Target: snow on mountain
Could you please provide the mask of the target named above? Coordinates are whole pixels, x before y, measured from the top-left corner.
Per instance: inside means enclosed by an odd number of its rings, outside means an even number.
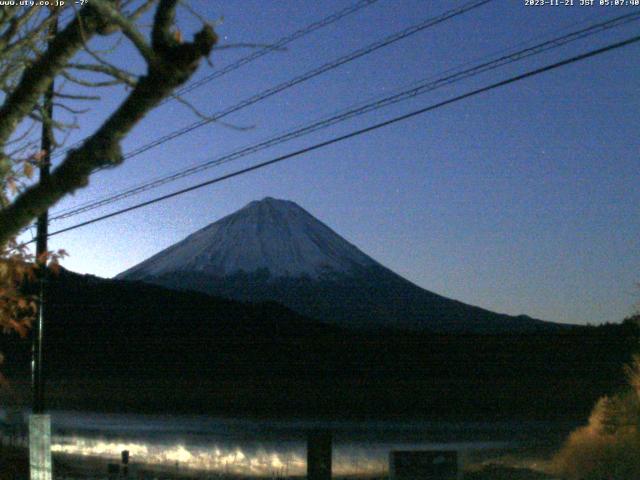
[[[139,280],[178,290],[193,290],[225,298],[249,302],[277,302],[306,317],[356,329],[395,328],[404,330],[455,333],[535,332],[556,330],[560,326],[523,316],[515,317],[492,312],[445,297],[419,287],[376,262],[293,202],[268,198],[254,201],[238,211],[202,229],[115,277],[124,280]]]
[[[250,273],[267,269],[272,277],[308,277],[314,279],[325,273],[344,273],[359,267],[375,266],[379,264],[341,237],[294,202],[267,197],[259,201],[253,201],[238,211],[215,222],[117,276],[129,280],[155,277],[175,272],[194,272],[222,277],[241,272]]]

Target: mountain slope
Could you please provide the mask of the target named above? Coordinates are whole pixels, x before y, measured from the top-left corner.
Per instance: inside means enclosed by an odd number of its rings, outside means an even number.
[[[243,301],[276,301],[303,315],[350,328],[381,329],[390,328],[447,333],[519,333],[555,330],[562,326],[522,316],[514,317],[496,313],[453,300],[423,289],[400,277],[365,254],[293,202],[267,198],[256,201],[212,224],[117,276],[118,279],[142,281],[176,289],[194,290]]]

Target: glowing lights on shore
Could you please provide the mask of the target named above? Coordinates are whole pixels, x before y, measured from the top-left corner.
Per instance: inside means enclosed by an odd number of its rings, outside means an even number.
[[[118,461],[123,450],[129,450],[132,463],[172,467],[177,465],[181,468],[226,473],[261,476],[277,473],[285,473],[293,475],[303,475],[306,471],[306,455],[303,447],[287,451],[274,451],[260,447],[252,451],[244,450],[239,447],[225,448],[219,445],[213,445],[209,447],[178,444],[173,445],[112,441],[71,437],[62,442],[53,442],[52,452],[87,457],[96,457]]]
[[[257,446],[253,448],[230,447],[217,444],[207,446],[178,443],[172,444],[109,440],[96,438],[69,437],[62,439],[55,439],[51,449],[54,453],[105,459],[118,462],[122,451],[129,450],[132,463],[157,467],[167,467],[228,474],[255,476],[302,476],[306,474],[306,446],[302,443],[284,445],[277,447]],[[386,472],[386,450],[339,447],[333,453],[333,470],[336,475],[379,474]]]

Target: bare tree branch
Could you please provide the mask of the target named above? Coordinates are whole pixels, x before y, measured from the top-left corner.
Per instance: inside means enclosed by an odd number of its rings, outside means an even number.
[[[196,69],[201,59],[207,57],[218,40],[212,27],[207,25],[195,35],[192,42],[180,43],[172,33],[176,0],[160,0],[154,20],[151,45],[153,55],[143,55],[144,59],[151,58],[146,75],[142,76],[124,101],[102,126],[78,148],[71,150],[63,161],[52,173],[48,181],[31,186],[17,196],[12,203],[0,211],[0,244],[5,244],[32,220],[66,195],[86,185],[92,172],[99,167],[119,164],[122,160],[120,142],[148,112],[156,106],[178,86],[184,83]],[[53,75],[68,63],[70,55],[69,49],[81,47],[83,41],[77,19],[65,29],[66,46],[52,44],[46,55],[60,68],[55,69],[41,65],[38,61],[33,67],[36,71],[30,73],[34,80],[39,80],[46,88],[47,83],[39,76]],[[13,123],[0,118],[0,142],[4,128],[8,129],[29,112],[23,113],[24,105],[19,104],[6,111],[14,117]],[[94,34],[98,29],[100,22],[91,15],[85,13],[83,28]],[[31,95],[36,95],[37,88],[28,89],[23,85],[19,85],[27,91],[21,94],[24,103],[30,103]],[[93,0],[92,4],[99,5],[94,12],[102,12],[103,0]],[[123,28],[123,21],[118,20],[118,25]],[[36,105],[30,104],[31,110]],[[108,18],[115,21],[114,16]]]
[[[60,98],[72,100],[87,101],[91,101],[100,100],[102,97],[95,95],[85,95],[71,94],[60,92],[55,92],[54,96]]]
[[[124,34],[128,37],[149,64],[154,63],[156,60],[154,51],[143,36],[131,21],[115,9],[110,2],[103,0],[92,0],[92,5],[110,22],[119,26]]]
[[[116,67],[112,65],[104,64],[97,65],[95,64],[87,64],[69,63],[68,68],[84,71],[88,71],[107,75],[123,83],[133,87],[136,83],[138,78],[135,74],[128,72],[121,68]]]
[[[42,56],[26,69],[15,89],[0,108],[0,147],[6,141],[15,129],[20,121],[26,117],[34,108],[42,94],[46,91],[55,75],[63,69],[70,59],[84,44],[83,34],[94,34],[101,23],[95,12],[89,6],[85,6],[80,11],[78,16],[62,31],[54,38],[46,52]],[[0,157],[0,177],[10,168],[9,159]],[[80,28],[83,21],[84,28]]]

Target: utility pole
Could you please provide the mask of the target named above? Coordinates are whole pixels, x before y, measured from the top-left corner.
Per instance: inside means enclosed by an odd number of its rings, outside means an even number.
[[[32,335],[32,413],[29,419],[29,434],[30,480],[49,480],[53,479],[51,451],[51,422],[50,415],[45,414],[43,360],[43,341],[46,307],[47,265],[48,210],[37,218],[36,261],[38,265],[38,287],[37,316]],[[44,95],[43,102],[41,149],[44,153],[39,169],[39,182],[44,183],[48,181],[50,173],[51,150],[54,144],[52,119],[53,121],[54,78]],[[50,45],[57,32],[57,10],[52,6],[51,11],[52,19],[48,29],[48,42]]]

